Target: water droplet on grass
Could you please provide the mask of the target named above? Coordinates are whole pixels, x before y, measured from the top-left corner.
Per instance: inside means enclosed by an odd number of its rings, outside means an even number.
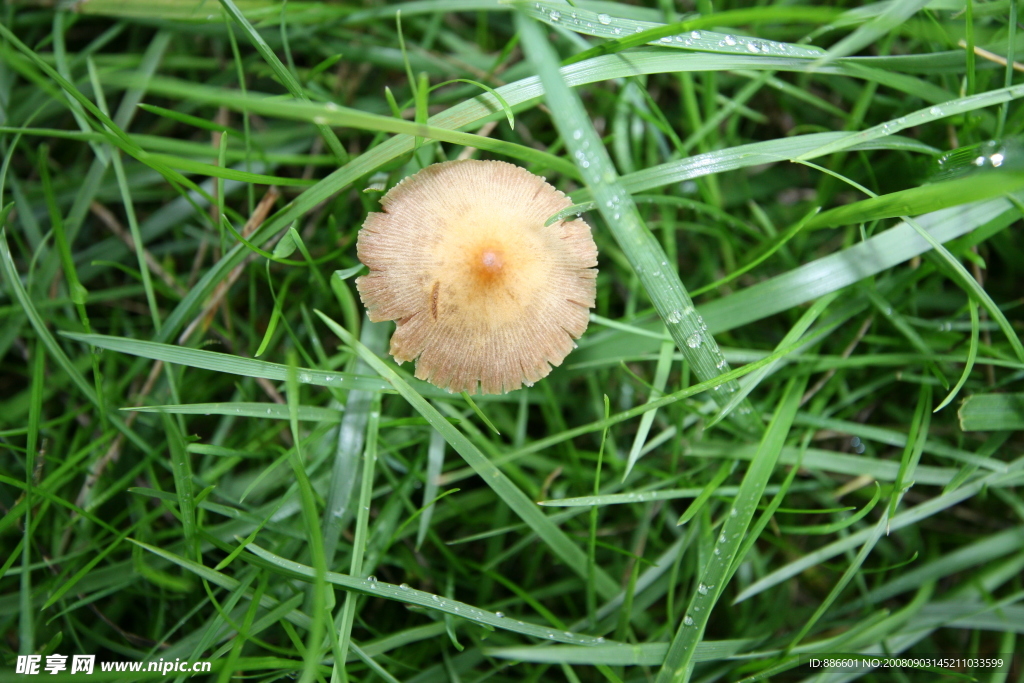
[[[731,35],[726,35],[723,40],[726,45],[733,46],[737,45],[737,41],[735,37]]]
[[[602,13],[598,15],[598,21],[603,25],[607,25],[611,23],[611,17],[607,14]]]
[[[692,349],[696,349],[700,347],[703,342],[703,338],[700,333],[695,333],[686,339],[686,343],[688,347]]]

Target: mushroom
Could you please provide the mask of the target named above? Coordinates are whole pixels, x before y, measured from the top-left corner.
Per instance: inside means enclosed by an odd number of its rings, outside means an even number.
[[[399,362],[416,360],[416,377],[453,392],[503,393],[534,384],[562,362],[588,326],[590,308],[595,305],[597,250],[588,225],[580,220],[562,220],[545,227],[546,218],[571,205],[571,201],[542,178],[512,164],[499,161],[462,160],[434,164],[399,182],[381,200],[383,212],[369,214],[358,235],[357,255],[371,271],[355,281],[370,321],[396,320],[397,326],[390,343],[390,353]]]

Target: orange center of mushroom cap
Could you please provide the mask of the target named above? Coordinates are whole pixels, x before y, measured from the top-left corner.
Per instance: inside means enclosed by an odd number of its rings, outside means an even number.
[[[476,270],[478,275],[487,278],[494,278],[500,273],[504,265],[504,255],[501,249],[493,247],[485,247],[480,251],[479,258]]]

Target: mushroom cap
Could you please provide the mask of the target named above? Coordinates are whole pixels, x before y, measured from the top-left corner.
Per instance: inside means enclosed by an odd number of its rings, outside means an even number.
[[[512,164],[498,161],[462,160],[431,165],[398,183],[381,200],[383,212],[369,214],[358,235],[357,255],[371,271],[355,281],[370,321],[394,320],[398,324],[390,342],[390,352],[398,362],[417,360],[415,376],[452,392],[505,393],[543,378],[565,358],[587,327],[590,309],[595,305],[597,250],[588,225],[581,220],[561,221],[545,227],[545,219],[572,204],[570,200],[540,177]]]

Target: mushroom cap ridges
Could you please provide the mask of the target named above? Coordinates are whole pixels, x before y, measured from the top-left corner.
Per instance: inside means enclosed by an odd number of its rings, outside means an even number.
[[[588,226],[580,220],[560,221],[545,227],[546,218],[571,205],[571,201],[541,178],[513,164],[497,161],[463,160],[432,165],[401,181],[382,198],[383,212],[369,214],[357,239],[357,255],[371,272],[355,281],[371,321],[396,320],[397,328],[391,340],[391,353],[399,362],[416,360],[416,377],[452,391],[503,393],[543,378],[566,357],[587,327],[590,308],[594,306],[597,251]]]

